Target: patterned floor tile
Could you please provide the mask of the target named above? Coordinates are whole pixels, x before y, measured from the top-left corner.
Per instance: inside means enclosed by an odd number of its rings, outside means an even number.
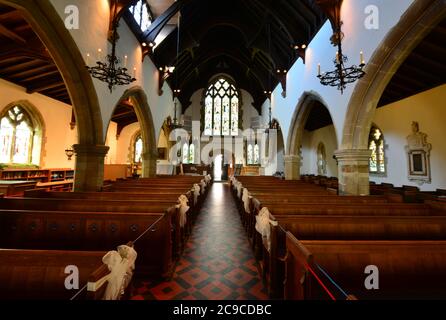
[[[230,192],[229,185],[222,183],[214,183],[211,188],[200,212],[189,241],[186,246],[183,256],[177,264],[175,272],[171,281],[158,283],[136,280],[132,300],[264,300],[268,298],[266,291],[259,275],[257,266],[240,220],[235,202]]]

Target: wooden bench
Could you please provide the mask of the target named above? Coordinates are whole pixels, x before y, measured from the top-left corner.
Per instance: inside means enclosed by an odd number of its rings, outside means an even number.
[[[65,286],[65,280],[68,274],[65,274],[65,268],[71,265],[75,265],[79,271],[79,289],[85,285],[92,274],[103,265],[102,261],[105,251],[93,251],[89,252],[81,251],[22,250],[14,250],[0,249],[0,300],[11,300],[24,299],[41,300],[45,299],[58,300],[69,300],[80,290],[67,290]],[[79,298],[84,299],[89,297],[83,294]]]
[[[446,216],[424,216],[420,217],[412,216],[407,217],[381,216],[362,216],[358,217],[350,216],[273,216],[273,220],[278,222],[279,226],[271,226],[271,249],[269,253],[263,244],[260,234],[256,234],[257,247],[261,251],[257,253],[269,291],[273,297],[281,297],[284,274],[284,268],[282,260],[286,252],[286,230],[301,240],[426,240],[446,240]]]
[[[287,233],[286,273],[284,295],[285,299],[327,299],[327,295],[321,294],[320,288],[308,271],[307,265],[316,270],[320,265],[348,294],[352,294],[360,299],[441,299],[446,297],[446,241],[299,241],[291,233]],[[364,285],[366,275],[363,270],[370,265],[376,265],[379,270],[379,290],[367,290]],[[326,283],[330,282],[325,278]]]
[[[144,233],[143,237],[135,243],[135,249],[138,253],[137,266],[136,272],[150,278],[168,277],[172,274],[173,262],[173,256],[171,222],[168,214],[158,213],[128,213],[78,212],[8,210],[0,209],[0,248],[27,249],[79,250],[90,251],[103,251],[114,250],[117,246],[134,240]],[[149,232],[143,233],[156,221],[159,222]]]

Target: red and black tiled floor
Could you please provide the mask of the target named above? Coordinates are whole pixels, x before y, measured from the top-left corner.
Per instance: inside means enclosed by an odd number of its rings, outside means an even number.
[[[264,300],[268,298],[261,279],[258,273],[256,263],[238,215],[237,208],[228,185],[221,183],[214,183],[203,206],[197,220],[183,256],[178,263],[171,281],[165,282],[153,282],[137,281],[134,291],[133,300]]]

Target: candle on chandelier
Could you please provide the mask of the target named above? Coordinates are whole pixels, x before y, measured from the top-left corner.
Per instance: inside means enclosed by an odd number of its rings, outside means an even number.
[[[100,47],[97,52],[97,60],[100,61],[102,60],[102,50]]]
[[[90,63],[90,55],[91,54],[87,53],[86,58],[86,64],[89,65]]]
[[[339,63],[340,61],[339,60],[339,52],[336,52],[336,63],[340,64]]]
[[[126,54],[124,57],[124,68],[127,68],[128,58],[128,57]]]
[[[364,65],[365,63],[363,51],[361,51],[360,54],[360,64]]]
[[[135,66],[133,69],[133,78],[136,78],[136,72],[137,68]]]
[[[321,65],[322,64],[318,63],[318,76],[321,76]]]

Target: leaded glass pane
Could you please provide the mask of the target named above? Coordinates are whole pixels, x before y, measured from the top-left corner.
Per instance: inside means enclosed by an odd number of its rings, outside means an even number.
[[[250,143],[247,148],[247,163],[248,165],[252,165],[253,163],[253,147]]]
[[[222,119],[221,118],[222,112],[221,99],[218,97],[217,96],[214,100],[214,125],[213,134],[216,135],[221,135],[221,123]]]
[[[142,156],[143,146],[143,142],[141,137],[138,137],[135,143],[135,147],[134,160],[135,163],[139,163],[142,162]]]
[[[378,152],[379,168],[380,172],[385,172],[384,160],[384,140],[381,140],[379,146]]]
[[[13,138],[13,128],[8,118],[4,117],[1,121],[0,130],[0,162],[3,163],[8,163],[10,162],[11,150],[11,146]]]
[[[377,163],[377,149],[375,141],[371,141],[370,144],[369,148],[372,152],[370,160],[370,171],[373,172],[377,172],[378,168]]]
[[[254,148],[254,164],[260,164],[260,159],[259,146],[257,143]]]
[[[228,96],[225,96],[223,99],[223,116],[222,131],[222,135],[230,135],[230,100]]]
[[[195,148],[194,144],[191,144],[189,148],[189,163],[191,164],[195,163]]]
[[[188,164],[189,156],[189,147],[187,143],[186,142],[183,146],[183,150],[182,154],[183,158],[183,162],[184,164]]]
[[[142,19],[141,24],[141,28],[142,32],[144,32],[150,27],[151,23],[151,22],[148,9],[147,4],[144,4],[143,9]]]
[[[239,100],[237,97],[232,97],[231,102],[231,134],[234,136],[238,134],[239,118],[238,110]]]
[[[30,147],[32,132],[26,122],[21,122],[16,128],[15,143],[13,153],[13,163],[17,163],[24,164],[29,162]]]
[[[212,135],[212,122],[213,108],[212,101],[213,101],[212,97],[208,96],[207,96],[205,100],[205,125],[204,134],[207,135]]]

